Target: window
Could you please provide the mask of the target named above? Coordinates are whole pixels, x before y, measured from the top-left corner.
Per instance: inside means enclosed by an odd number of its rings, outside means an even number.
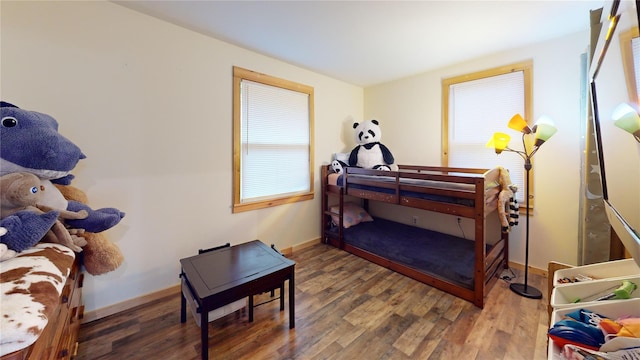
[[[637,85],[640,84],[640,69],[638,66],[638,62],[640,58],[640,38],[638,34],[638,28],[635,27],[620,34],[621,50],[626,81],[629,94],[629,100],[633,103],[637,103],[640,98],[640,87]]]
[[[511,148],[522,149],[521,136],[508,128],[507,124],[513,115],[520,113],[527,121],[531,121],[532,61],[525,62],[442,80],[443,104],[442,147],[442,162],[444,166],[457,167],[491,168],[500,165],[509,170],[511,179],[519,188],[516,197],[520,204],[524,203],[524,190],[525,178],[524,161],[519,155],[509,152],[503,152],[499,155],[485,146],[495,131],[512,132]],[[531,181],[531,194],[533,194],[533,186]],[[530,206],[534,203],[530,200]]]
[[[233,97],[233,126],[234,148],[233,152],[234,196],[233,212],[239,212],[279,205],[286,203],[313,199],[313,88],[303,85],[240,68],[234,66]]]

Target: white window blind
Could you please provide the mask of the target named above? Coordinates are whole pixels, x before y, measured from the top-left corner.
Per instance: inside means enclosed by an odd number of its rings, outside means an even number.
[[[310,191],[310,111],[308,94],[242,79],[241,84],[241,164],[240,197],[242,203],[270,199]]]
[[[506,127],[512,116],[518,113],[524,116],[525,112],[525,88],[523,71],[516,71],[510,73],[482,78],[475,80],[451,84],[449,88],[448,145],[448,165],[454,167],[468,167],[491,168],[499,165],[510,170],[510,175],[512,182],[518,185],[519,190],[516,197],[521,204],[524,200],[524,161],[519,155],[509,152],[503,152],[498,156],[493,149],[485,147],[487,143],[495,132],[505,132],[512,136],[509,147],[522,150],[521,134]]]

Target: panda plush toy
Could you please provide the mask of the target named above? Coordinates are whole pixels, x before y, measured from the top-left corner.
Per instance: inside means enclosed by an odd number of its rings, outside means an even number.
[[[340,174],[341,175],[343,174],[344,170],[348,165],[344,162],[340,160],[334,159],[331,164],[332,170],[336,173]]]
[[[381,136],[381,131],[378,120],[371,120],[360,123],[354,123],[353,127],[355,131],[354,135],[357,146],[351,152],[349,158],[349,166],[353,166],[362,168],[391,171],[397,169],[394,165],[394,158],[391,152],[385,145],[380,142]]]

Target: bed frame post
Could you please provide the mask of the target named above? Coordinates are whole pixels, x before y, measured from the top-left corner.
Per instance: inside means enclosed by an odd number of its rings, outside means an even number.
[[[508,270],[509,266],[509,233],[505,232],[502,232],[502,238],[504,246],[504,256],[503,254],[504,263],[503,268]]]
[[[328,208],[328,203],[327,182],[326,180],[327,176],[327,166],[323,165],[321,168],[321,190],[322,194],[321,199],[321,213],[320,211],[321,220],[320,224],[321,228],[321,234],[322,238],[321,239],[324,244],[328,243],[328,239],[326,234],[327,228],[327,218],[325,212]]]
[[[484,215],[484,183],[485,179],[482,177],[475,180],[475,187],[474,212],[475,216],[474,220],[475,226],[475,236],[474,279],[474,304],[483,309],[485,292],[485,266],[486,250],[485,227],[486,219]]]
[[[344,187],[340,187],[339,202],[339,222],[338,226],[339,248],[343,250],[344,248],[344,198],[345,192]]]

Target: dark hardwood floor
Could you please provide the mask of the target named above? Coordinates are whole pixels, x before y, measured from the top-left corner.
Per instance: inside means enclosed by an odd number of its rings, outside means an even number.
[[[247,313],[240,311],[209,323],[209,354],[211,359],[506,359],[546,359],[548,319],[546,308],[546,279],[541,276],[529,274],[529,283],[545,293],[543,300],[526,299],[511,292],[506,281],[499,280],[488,295],[483,311],[468,302],[327,245],[317,244],[294,253],[291,258],[296,261],[296,329],[289,329],[288,311],[279,311],[279,301],[269,302],[254,309],[254,322],[249,323]],[[187,360],[200,358],[200,331],[190,314],[186,323],[180,323],[180,294],[176,294],[81,326],[77,359],[174,359]],[[256,304],[269,299],[269,293],[256,297]]]

